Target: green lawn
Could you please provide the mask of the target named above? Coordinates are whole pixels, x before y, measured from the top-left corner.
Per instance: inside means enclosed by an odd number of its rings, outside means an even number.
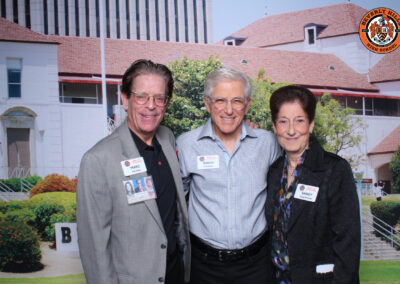
[[[400,284],[400,261],[362,261],[360,268],[360,284]],[[60,277],[50,278],[6,278],[0,279],[0,284],[11,284],[15,283],[22,284],[86,284],[85,279],[83,274],[78,275],[73,275]]]
[[[77,275],[71,275],[58,277],[50,278],[4,278],[0,279],[0,283],[3,284],[14,284],[12,283],[19,284],[84,284],[86,283],[85,279],[84,274],[79,274]]]
[[[360,268],[360,284],[400,284],[400,261],[362,261]]]
[[[363,196],[361,197],[362,203],[362,205],[370,206],[371,203],[376,200],[375,196]],[[382,200],[388,200],[388,199],[396,201],[400,201],[400,195],[396,194],[397,195],[392,195],[384,196],[383,195]]]

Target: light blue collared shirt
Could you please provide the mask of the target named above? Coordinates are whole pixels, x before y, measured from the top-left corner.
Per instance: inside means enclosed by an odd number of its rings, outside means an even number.
[[[266,197],[267,175],[269,167],[281,153],[280,147],[274,135],[266,130],[252,129],[242,122],[242,133],[235,145],[231,156],[216,135],[213,132],[210,118],[205,125],[182,135],[177,140],[178,156],[184,185],[185,193],[190,192],[188,210],[190,231],[207,243],[214,247],[222,249],[237,249],[245,247],[257,240],[266,231],[266,221],[264,211]],[[212,168],[206,169],[199,169],[198,156],[219,156],[219,163]]]

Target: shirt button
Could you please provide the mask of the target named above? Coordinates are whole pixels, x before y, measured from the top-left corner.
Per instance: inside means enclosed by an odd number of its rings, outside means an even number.
[[[164,282],[164,279],[165,278],[161,277],[157,280],[160,282]]]
[[[162,243],[164,244],[161,244],[161,248],[164,249],[167,247],[166,244]]]

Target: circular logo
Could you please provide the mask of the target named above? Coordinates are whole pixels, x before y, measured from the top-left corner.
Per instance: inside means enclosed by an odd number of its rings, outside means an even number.
[[[125,164],[126,167],[129,167],[130,165],[130,163],[127,159],[124,164]]]
[[[300,191],[303,191],[305,188],[305,186],[303,185],[300,186]]]
[[[360,23],[359,32],[360,38],[362,42],[370,51],[381,54],[390,52],[396,49],[400,44],[400,38],[399,34],[400,30],[400,16],[394,11],[390,9],[386,8],[377,8],[368,12],[362,19]]]

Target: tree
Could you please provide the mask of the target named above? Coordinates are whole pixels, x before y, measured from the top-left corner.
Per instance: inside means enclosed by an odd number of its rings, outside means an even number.
[[[272,131],[272,122],[269,105],[270,96],[275,90],[285,85],[287,85],[290,83],[285,83],[283,82],[272,84],[270,78],[264,78],[266,72],[264,69],[260,69],[258,73],[257,78],[252,80],[253,90],[252,101],[248,113],[246,117],[256,124],[261,128],[266,129]]]
[[[219,59],[212,56],[210,56],[208,60],[196,60],[185,57],[181,60],[173,62],[168,66],[173,74],[175,82],[174,95],[167,109],[163,124],[171,128],[177,137],[184,132],[185,132],[198,127],[205,123],[209,116],[204,105],[203,99],[204,83],[207,76],[213,71],[222,67],[222,64]]]
[[[390,168],[392,172],[393,184],[393,191],[399,193],[400,191],[400,147],[399,147],[392,157],[390,164]]]
[[[348,149],[358,146],[362,138],[362,135],[360,131],[364,125],[363,124],[360,118],[353,116],[355,112],[350,108],[341,108],[340,104],[330,96],[328,94],[324,94],[321,98],[317,105],[315,120],[314,134],[316,138],[325,150],[336,154],[340,154],[346,158],[354,168],[362,161],[362,155],[352,154],[349,155],[347,149]]]

